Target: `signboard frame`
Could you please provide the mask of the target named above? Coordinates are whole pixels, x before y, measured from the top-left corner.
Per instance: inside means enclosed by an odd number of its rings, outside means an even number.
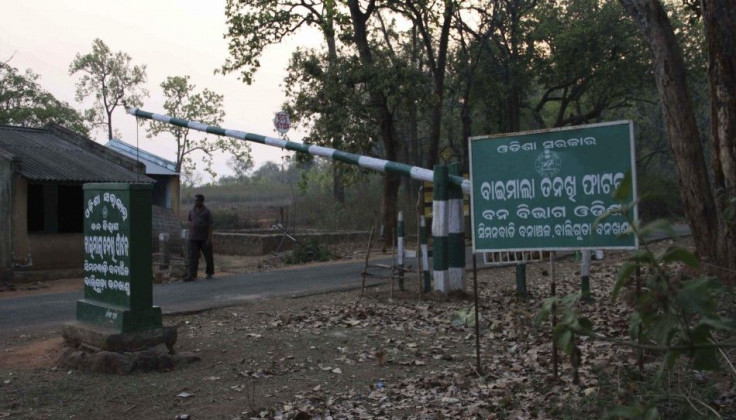
[[[600,214],[616,205],[611,194],[627,172],[631,173],[632,188],[627,203],[637,199],[633,121],[626,120],[577,126],[473,137],[469,138],[471,194],[471,217],[473,252],[524,251],[540,250],[555,251],[589,249],[638,249],[638,239],[634,236],[622,237],[618,235],[628,229],[628,223],[623,215],[614,215],[602,225],[596,226],[596,230],[606,227],[605,231],[594,231],[593,223]],[[638,220],[637,209],[634,205],[632,219]],[[555,189],[550,188],[554,179]]]

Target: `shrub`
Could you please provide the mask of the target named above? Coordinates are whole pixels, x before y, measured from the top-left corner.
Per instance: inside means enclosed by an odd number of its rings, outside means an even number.
[[[325,246],[312,239],[307,240],[296,244],[294,249],[284,257],[284,262],[288,264],[299,264],[316,261],[329,261],[333,256],[329,249]]]

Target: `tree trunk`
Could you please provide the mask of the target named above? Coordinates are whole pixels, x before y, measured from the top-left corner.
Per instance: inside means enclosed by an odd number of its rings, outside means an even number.
[[[396,140],[393,116],[389,108],[387,99],[379,82],[374,77],[370,77],[367,84],[367,88],[369,92],[371,103],[377,110],[376,112],[386,160],[396,161],[398,146]],[[348,0],[349,7],[354,31],[354,38],[362,65],[374,71],[374,59],[369,45],[367,33],[367,20],[375,9],[375,0],[371,0],[368,4],[365,12],[360,11],[360,0]],[[393,242],[392,234],[396,228],[396,211],[399,183],[398,176],[394,175],[384,174],[384,186],[381,207],[381,215],[384,228],[384,241],[383,250],[390,248]]]
[[[336,202],[341,204],[345,204],[345,191],[343,181],[341,168],[337,162],[332,162],[333,186],[333,197]]]
[[[326,18],[322,29],[328,48],[328,81],[331,89],[340,82],[335,74],[335,64],[337,61],[337,55],[334,22],[332,18],[334,11],[334,2],[327,2],[326,6],[328,9]],[[344,204],[345,200],[344,181],[343,183],[342,171],[339,167],[337,162],[332,162],[333,186],[333,197],[336,202],[340,204]],[[340,137],[336,136],[330,141],[332,149],[340,149],[341,145]],[[336,111],[334,107],[339,106],[332,100],[331,107]],[[338,118],[335,111],[328,118]]]
[[[434,62],[430,62],[430,67],[434,77],[434,94],[430,125],[429,144],[428,168],[433,168],[435,164],[439,163],[439,145],[441,133],[442,113],[444,98],[444,85],[446,69],[448,47],[450,27],[453,15],[453,1],[446,0],[443,16],[443,24],[441,29],[437,57]],[[425,45],[429,56],[431,53],[431,38],[428,36],[425,27]]]
[[[718,216],[708,177],[703,150],[699,141],[699,134],[693,110],[693,104],[686,84],[685,67],[672,27],[664,9],[658,0],[620,0],[621,4],[627,9],[641,33],[645,36],[653,56],[654,73],[665,117],[665,123],[677,171],[681,197],[686,214],[689,220],[694,242],[701,256],[716,262],[718,237]]]
[[[716,263],[727,270],[729,282],[733,282],[736,265],[736,224],[729,220],[724,213],[728,207],[730,199],[736,196],[736,152],[735,148],[736,134],[736,10],[731,1],[721,0],[701,0],[708,53],[711,106],[711,163],[715,196],[719,222]]]
[[[469,139],[472,134],[472,119],[470,105],[470,93],[472,81],[472,74],[466,76],[467,78],[464,92],[462,98],[463,98],[463,102],[461,110],[462,134],[462,169],[463,173],[469,173]]]
[[[112,140],[113,138],[113,134],[112,121],[111,122],[112,115],[111,117],[112,112],[108,112],[107,124],[108,132],[108,140]]]

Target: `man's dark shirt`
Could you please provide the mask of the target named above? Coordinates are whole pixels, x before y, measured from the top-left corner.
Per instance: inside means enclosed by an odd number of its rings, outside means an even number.
[[[193,207],[190,211],[188,216],[190,223],[189,240],[207,240],[209,232],[210,226],[213,225],[213,218],[209,209],[203,205],[202,207]]]

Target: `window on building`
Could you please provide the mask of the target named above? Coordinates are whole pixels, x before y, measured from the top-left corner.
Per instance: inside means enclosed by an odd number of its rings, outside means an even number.
[[[27,192],[27,224],[28,232],[44,232],[44,206],[43,191],[44,189],[42,184],[29,184]]]
[[[58,188],[57,212],[58,216],[58,232],[63,233],[79,233],[83,232],[84,199],[83,189],[81,185],[60,185]]]
[[[27,220],[28,232],[39,233],[83,233],[83,189],[81,184],[34,183],[28,185],[27,214]]]

